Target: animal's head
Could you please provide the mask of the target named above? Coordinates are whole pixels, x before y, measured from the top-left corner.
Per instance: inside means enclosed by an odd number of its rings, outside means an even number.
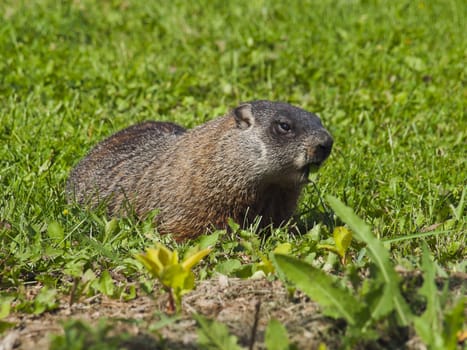
[[[261,100],[249,102],[241,105],[233,110],[233,114],[237,126],[243,134],[255,134],[242,139],[250,141],[250,147],[255,150],[256,159],[252,161],[268,182],[279,184],[302,184],[307,182],[310,170],[316,170],[327,159],[331,152],[333,143],[333,139],[330,134],[323,126],[319,117],[312,113],[286,103],[266,101]]]

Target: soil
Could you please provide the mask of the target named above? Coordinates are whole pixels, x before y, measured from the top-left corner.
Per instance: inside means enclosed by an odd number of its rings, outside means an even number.
[[[101,295],[76,302],[70,306],[68,300],[64,299],[57,310],[44,313],[38,316],[27,314],[12,314],[5,321],[15,322],[15,327],[4,334],[0,341],[0,350],[25,349],[43,350],[48,349],[53,335],[63,334],[63,320],[82,320],[96,328],[100,319],[105,318],[110,322],[112,331],[107,336],[109,340],[117,340],[123,349],[197,349],[197,326],[191,314],[197,313],[219,321],[227,325],[231,334],[238,336],[239,344],[247,349],[265,349],[264,340],[264,332],[267,324],[272,317],[278,320],[287,328],[291,342],[299,349],[318,349],[321,343],[326,344],[328,350],[341,348],[341,341],[346,324],[323,316],[318,305],[296,290],[292,296],[280,281],[269,281],[263,278],[243,280],[222,276],[200,282],[195,290],[183,297],[183,313],[178,319],[162,327],[157,326],[164,318],[164,311],[167,310],[168,295],[164,293],[150,297],[142,292],[135,299],[128,301],[114,300]],[[359,345],[360,349],[426,349],[408,328],[398,330],[392,334],[387,334],[376,341]],[[253,332],[255,321],[258,327]],[[128,336],[122,338],[122,333]]]

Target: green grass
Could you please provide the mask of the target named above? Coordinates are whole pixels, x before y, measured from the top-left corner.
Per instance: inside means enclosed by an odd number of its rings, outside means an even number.
[[[106,224],[104,212],[91,213],[65,204],[64,185],[69,171],[94,144],[118,130],[141,120],[170,120],[191,128],[219,115],[243,101],[254,99],[284,100],[318,113],[336,140],[333,153],[304,195],[300,209],[301,221],[311,225],[330,215],[323,198],[327,193],[341,199],[371,226],[376,237],[391,241],[392,259],[408,267],[419,265],[421,235],[433,231],[424,237],[438,262],[449,270],[465,269],[467,230],[463,193],[467,183],[466,145],[467,59],[466,19],[467,8],[462,0],[404,1],[265,1],[110,1],[4,1],[0,2],[0,266],[0,288],[21,291],[24,284],[42,283],[66,291],[70,288],[69,276],[80,276],[85,269],[118,271],[129,278],[141,272],[131,256],[159,239],[148,224],[122,219],[113,228]],[[287,236],[283,229],[268,243],[253,249],[268,251],[278,241],[290,239],[304,256],[312,249],[309,237]],[[226,243],[212,263],[235,257],[235,250]],[[331,229],[325,220],[320,238]]]

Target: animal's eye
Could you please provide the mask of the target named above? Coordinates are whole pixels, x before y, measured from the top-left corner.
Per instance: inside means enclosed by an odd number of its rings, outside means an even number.
[[[289,123],[285,122],[279,122],[279,127],[280,131],[285,132],[289,132],[291,129],[291,125]]]

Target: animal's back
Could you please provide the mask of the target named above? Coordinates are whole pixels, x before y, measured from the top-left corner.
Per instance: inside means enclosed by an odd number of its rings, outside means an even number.
[[[174,123],[149,121],[131,126],[118,132],[96,145],[82,161],[72,171],[68,180],[66,189],[69,199],[88,204],[95,205],[102,199],[106,198],[109,202],[109,210],[122,201],[122,197],[131,196],[135,185],[138,179],[135,175],[135,171],[141,174],[148,165],[156,165],[175,139],[185,132],[184,128]]]

